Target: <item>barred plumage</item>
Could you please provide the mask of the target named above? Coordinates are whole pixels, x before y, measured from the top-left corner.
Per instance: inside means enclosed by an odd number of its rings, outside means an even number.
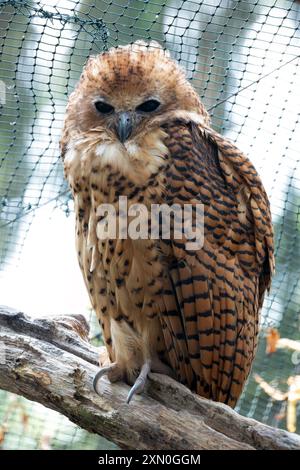
[[[200,395],[235,406],[248,374],[256,351],[259,316],[265,290],[269,287],[274,266],[272,225],[268,200],[261,182],[252,164],[234,145],[210,128],[207,114],[199,99],[179,68],[156,44],[147,45],[138,43],[99,56],[88,63],[77,88],[70,98],[61,145],[66,175],[73,193],[77,218],[76,236],[79,261],[93,306],[99,318],[109,356],[104,363],[114,362],[106,370],[111,380],[124,379],[133,384],[145,363],[153,370],[170,374]],[[103,203],[109,203],[119,212],[119,196],[127,196],[129,206],[141,202],[150,210],[152,204],[204,204],[204,246],[194,252],[188,251],[183,239],[125,240],[118,239],[100,240],[97,226],[101,221],[96,209]],[[119,141],[116,134],[125,110],[133,121],[131,135],[123,142],[124,128]],[[109,101],[111,113],[108,117],[96,114],[92,106],[99,95]],[[146,115],[139,113],[140,104],[146,99],[159,102],[158,110]],[[141,90],[144,79],[145,93]]]
[[[168,132],[167,144],[173,161],[167,173],[170,189],[167,194],[168,202],[182,204],[187,201],[201,201],[205,206],[205,231],[203,248],[195,253],[193,258],[181,248],[173,246],[170,275],[172,288],[167,296],[176,299],[171,308],[166,306],[173,303],[168,297],[165,302],[166,310],[162,314],[166,332],[165,337],[167,349],[176,349],[177,358],[170,359],[172,366],[180,370],[179,379],[203,396],[234,405],[239,396],[250,369],[257,345],[259,314],[265,288],[270,286],[270,278],[274,267],[272,227],[267,197],[254,167],[236,147],[208,127],[176,122],[167,126]],[[183,369],[182,361],[193,370],[187,372]],[[184,343],[181,348],[183,354],[179,354],[178,342]]]

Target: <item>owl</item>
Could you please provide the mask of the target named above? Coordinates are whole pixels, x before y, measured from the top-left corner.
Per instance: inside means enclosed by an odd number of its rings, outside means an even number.
[[[199,395],[234,406],[242,391],[256,351],[260,309],[274,269],[273,236],[269,202],[260,178],[250,161],[228,140],[211,128],[209,116],[199,97],[180,67],[158,43],[139,41],[130,45],[118,47],[88,59],[75,90],[69,97],[60,145],[65,174],[73,196],[76,218],[76,246],[79,263],[90,299],[101,326],[106,349],[101,355],[101,367],[94,380],[95,391],[104,373],[111,382],[124,380],[131,386],[127,401],[143,391],[149,372],[155,372],[170,375]],[[144,238],[131,235],[127,229],[121,233],[120,227],[131,210],[129,221],[133,222],[132,210],[138,205],[147,211],[141,222],[150,222],[152,207],[202,207],[202,244],[188,243],[189,234],[184,232],[181,237],[173,230],[178,214],[170,214],[170,237],[161,235],[162,217],[157,223],[158,236],[153,237],[148,225]],[[189,229],[196,228],[195,212],[192,208]],[[103,230],[116,219],[115,230]],[[128,214],[119,204],[126,200]]]

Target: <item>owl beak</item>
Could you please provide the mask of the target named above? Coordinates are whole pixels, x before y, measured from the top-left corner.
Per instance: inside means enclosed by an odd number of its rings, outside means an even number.
[[[119,138],[120,142],[124,143],[130,136],[132,132],[133,128],[133,118],[132,113],[128,112],[122,112],[118,114],[118,115],[116,127],[116,132]]]

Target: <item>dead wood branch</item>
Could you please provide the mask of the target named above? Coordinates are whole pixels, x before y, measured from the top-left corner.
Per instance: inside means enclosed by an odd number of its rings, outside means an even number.
[[[86,430],[99,434],[127,449],[265,449],[300,449],[300,437],[296,435],[264,425],[254,420],[243,417],[225,405],[201,398],[190,392],[187,388],[167,377],[156,374],[151,375],[146,393],[142,396],[135,397],[131,404],[125,404],[129,386],[123,383],[111,384],[105,378],[101,379],[100,391],[102,396],[97,396],[92,389],[92,380],[97,368],[98,350],[88,343],[87,338],[88,328],[84,317],[65,317],[53,319],[45,318],[33,319],[19,312],[6,307],[0,307],[0,388],[15,393],[42,404],[61,413]]]

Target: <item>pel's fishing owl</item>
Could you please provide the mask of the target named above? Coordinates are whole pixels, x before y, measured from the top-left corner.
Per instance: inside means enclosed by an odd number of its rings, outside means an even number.
[[[208,114],[195,91],[176,62],[156,43],[137,42],[132,45],[112,49],[88,60],[75,91],[70,95],[61,142],[61,149],[65,171],[74,199],[76,215],[76,243],[79,262],[91,301],[101,325],[108,355],[94,381],[95,389],[100,378],[105,372],[111,381],[124,380],[133,386],[128,397],[128,402],[135,392],[142,392],[149,371],[169,374],[198,394],[234,406],[249,373],[256,349],[260,309],[274,269],[273,236],[268,198],[256,170],[247,158],[231,143],[211,128]],[[149,211],[153,204],[204,204],[204,245],[197,250],[188,250],[184,240],[171,235],[170,239],[102,238],[97,228],[99,223],[98,208],[101,204],[112,204],[118,214],[120,196],[127,196],[128,207],[136,203],[144,204]]]

